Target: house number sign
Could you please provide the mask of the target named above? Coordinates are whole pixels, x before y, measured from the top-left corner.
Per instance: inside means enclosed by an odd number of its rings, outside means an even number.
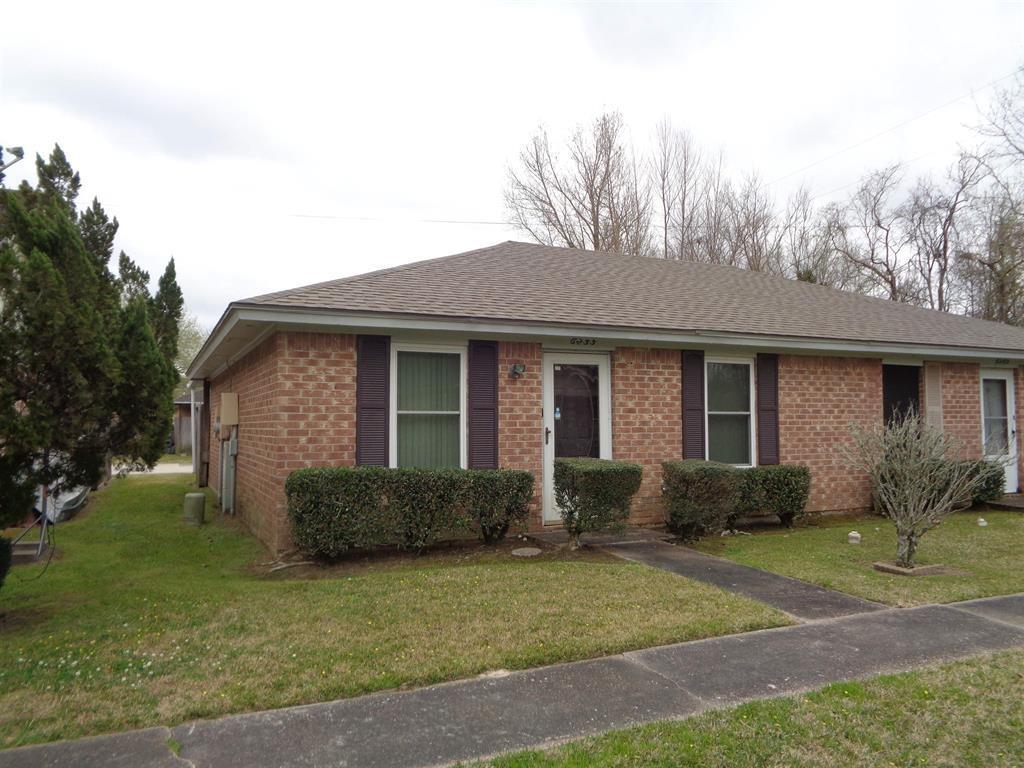
[[[592,346],[596,345],[596,338],[570,337],[569,341],[571,345]]]

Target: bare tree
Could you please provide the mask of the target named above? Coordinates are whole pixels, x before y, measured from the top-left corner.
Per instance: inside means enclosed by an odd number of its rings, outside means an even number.
[[[933,309],[949,312],[955,308],[956,300],[952,294],[954,287],[954,258],[957,251],[963,249],[961,220],[970,202],[970,196],[984,174],[982,161],[964,153],[950,171],[946,185],[942,186],[927,178],[920,178],[905,205],[903,214],[908,230],[909,244],[913,251],[913,263],[919,277],[922,297],[927,305]]]
[[[729,219],[728,234],[732,254],[731,261],[734,265],[758,272],[767,272],[780,275],[784,273],[782,247],[786,234],[785,222],[777,216],[775,202],[755,173],[744,177],[742,185],[731,193],[727,207]]]
[[[969,212],[968,224],[970,231],[966,238],[973,244],[973,248],[959,252],[956,262],[956,269],[964,294],[964,310],[967,314],[984,319],[1024,326],[1024,219],[998,186],[976,199]]]
[[[807,187],[801,187],[789,198],[784,215],[785,225],[785,234],[783,246],[784,271],[787,276],[803,281],[840,289],[858,291],[863,290],[864,281],[857,268],[848,260],[839,255],[832,244],[833,226],[838,217],[834,205],[816,208]]]
[[[649,255],[651,200],[648,185],[626,141],[623,122],[619,113],[606,113],[597,118],[589,130],[578,128],[567,145],[564,163],[552,149],[547,132],[540,130],[520,154],[518,168],[510,169],[505,199],[513,224],[543,243],[595,250],[607,250],[637,255]]]
[[[1009,86],[997,90],[988,109],[982,116],[982,122],[977,127],[977,132],[986,139],[987,150],[982,155],[995,176],[1008,184],[1010,176],[1019,178],[1024,169],[1024,67],[1020,67]]]
[[[853,444],[845,446],[843,451],[846,458],[870,477],[879,512],[894,523],[897,534],[896,565],[914,568],[917,547],[923,535],[959,508],[970,503],[976,489],[983,481],[983,472],[978,471],[974,463],[960,460],[963,446],[947,433],[922,419],[911,409],[885,426],[867,430],[852,426]]]
[[[872,290],[894,301],[918,302],[917,289],[908,273],[908,268],[903,252],[908,240],[905,230],[902,210],[893,200],[902,178],[900,165],[896,164],[870,174],[863,179],[846,206],[835,210],[836,217],[832,224],[832,243],[835,250],[861,271],[868,280]]]

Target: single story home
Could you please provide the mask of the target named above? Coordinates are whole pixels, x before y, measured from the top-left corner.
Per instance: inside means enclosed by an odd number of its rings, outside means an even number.
[[[944,313],[725,266],[633,257],[507,241],[478,250],[231,302],[187,373],[202,407],[194,469],[272,550],[288,547],[290,539],[283,483],[292,470],[319,465],[506,467],[530,470],[538,480],[531,529],[559,524],[550,480],[556,456],[592,456],[633,461],[645,469],[630,521],[641,525],[662,523],[660,463],[668,459],[711,459],[741,466],[787,463],[807,464],[812,472],[810,511],[865,510],[871,503],[865,476],[846,465],[841,449],[852,423],[875,425],[910,403],[962,442],[965,455],[1006,460],[1006,489],[1018,491],[1020,453],[1016,428],[1024,353],[1024,329]]]

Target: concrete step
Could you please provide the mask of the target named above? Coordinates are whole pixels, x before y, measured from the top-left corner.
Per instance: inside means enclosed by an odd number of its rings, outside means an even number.
[[[36,562],[41,556],[46,554],[48,546],[44,543],[41,553],[39,551],[38,542],[20,542],[14,546],[12,556],[12,564],[15,565]]]
[[[988,503],[988,506],[993,509],[1003,511],[1011,511],[1024,512],[1024,495],[1019,494],[1005,495],[1000,500]]]

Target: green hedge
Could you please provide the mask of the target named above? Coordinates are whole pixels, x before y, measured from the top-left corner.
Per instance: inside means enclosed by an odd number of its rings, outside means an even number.
[[[999,500],[1005,494],[1005,469],[1003,465],[997,462],[981,460],[968,462],[973,465],[972,474],[978,475],[978,484],[975,488],[972,498],[972,504],[983,504]]]
[[[476,530],[488,543],[501,539],[511,526],[522,522],[526,516],[534,482],[531,473],[513,470],[407,469],[372,467],[305,468],[291,473],[285,487],[294,541],[299,548],[314,556],[335,557],[350,550],[392,545],[421,550],[445,536]]]
[[[804,515],[810,487],[810,473],[807,467],[796,465],[775,465],[745,468],[699,460],[663,462],[663,495],[666,502],[668,528],[683,539],[693,539],[734,527],[737,517],[763,514],[775,514],[786,527]]]
[[[741,478],[739,486],[739,507],[743,515],[769,514],[777,516],[785,527],[791,527],[794,521],[804,516],[810,489],[810,472],[807,467],[798,465],[770,465],[739,470]]]
[[[528,472],[509,470],[470,470],[463,498],[465,510],[471,527],[481,536],[485,543],[494,543],[504,538],[511,526],[520,525],[525,522],[534,492],[534,476]]]
[[[13,547],[11,539],[4,537],[0,537],[0,589],[3,585],[7,574],[11,565],[13,554]]]
[[[727,526],[730,517],[735,516],[739,476],[736,469],[729,465],[699,460],[663,461],[663,496],[666,503],[668,529],[683,539],[689,540],[720,531]]]
[[[572,547],[578,547],[580,534],[587,532],[602,531],[626,520],[629,514],[630,501],[640,487],[643,469],[638,465],[619,461],[585,458],[561,458],[554,461],[554,482],[555,498]]]

